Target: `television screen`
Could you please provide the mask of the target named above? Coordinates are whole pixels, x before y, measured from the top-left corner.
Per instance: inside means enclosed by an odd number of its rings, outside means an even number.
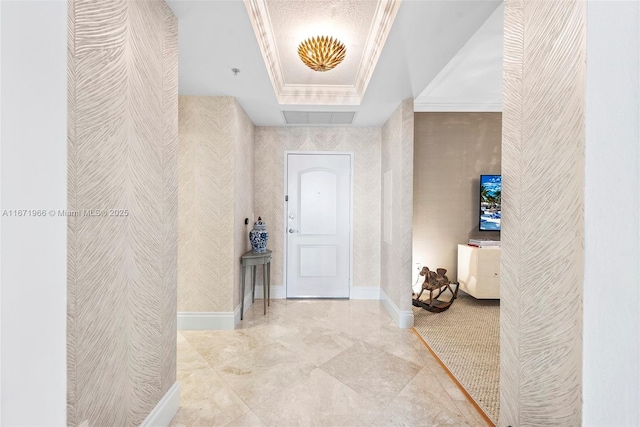
[[[501,175],[480,175],[480,222],[479,229],[482,231],[500,231],[501,209]]]

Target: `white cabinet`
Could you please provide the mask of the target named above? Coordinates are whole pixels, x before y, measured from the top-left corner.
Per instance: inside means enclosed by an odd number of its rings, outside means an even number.
[[[478,299],[500,299],[500,248],[479,248],[460,244],[458,247],[458,270],[457,275],[461,290]]]

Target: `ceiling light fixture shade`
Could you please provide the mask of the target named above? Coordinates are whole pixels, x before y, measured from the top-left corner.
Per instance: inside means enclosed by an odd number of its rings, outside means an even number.
[[[308,38],[298,46],[298,53],[303,63],[313,70],[321,72],[329,71],[342,62],[346,54],[346,49],[343,43],[332,37],[322,36]]]

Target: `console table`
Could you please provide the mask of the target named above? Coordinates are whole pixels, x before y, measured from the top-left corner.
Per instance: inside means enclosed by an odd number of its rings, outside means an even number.
[[[256,266],[261,265],[263,266],[263,285],[264,313],[266,316],[267,305],[270,305],[270,264],[272,251],[267,249],[265,253],[254,253],[250,251],[242,255],[241,260],[241,321],[243,318],[244,310],[246,267],[251,267],[252,275],[252,302],[255,301],[256,272]]]

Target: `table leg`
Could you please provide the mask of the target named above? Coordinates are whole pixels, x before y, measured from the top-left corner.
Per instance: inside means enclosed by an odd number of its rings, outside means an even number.
[[[241,320],[243,320],[244,306],[245,283],[245,268],[242,264],[241,267],[241,290],[242,288],[241,295]]]
[[[255,297],[256,277],[256,266],[254,265],[251,266],[252,278],[252,303],[256,302],[255,301]]]
[[[263,264],[263,293],[264,311],[264,315],[266,315],[267,302],[268,298],[267,276],[266,271],[266,264]]]
[[[268,298],[268,304],[270,307],[270,262],[268,262],[267,265],[267,280]]]

